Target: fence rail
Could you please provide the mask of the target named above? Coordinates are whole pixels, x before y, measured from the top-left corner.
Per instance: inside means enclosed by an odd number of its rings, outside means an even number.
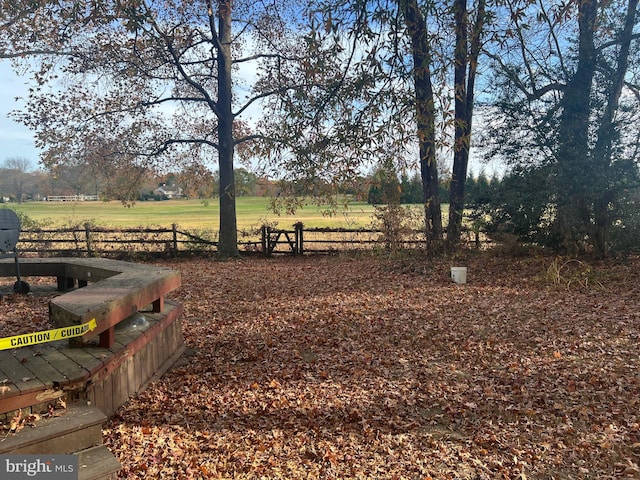
[[[184,231],[174,225],[170,228],[133,228],[119,229],[98,227],[89,224],[83,226],[55,229],[22,229],[17,247],[22,254],[32,254],[42,256],[57,256],[61,255],[84,256],[107,256],[120,257],[150,255],[178,255],[183,252],[194,251],[203,252],[208,251],[215,252],[217,245],[212,233],[204,232],[199,233]]]
[[[98,201],[98,195],[86,195],[80,194],[82,195],[77,195],[59,196],[53,195],[46,197],[45,201],[56,202],[67,202],[90,201]]]
[[[135,228],[121,229],[103,228],[87,224],[83,226],[55,229],[26,229],[22,231],[17,247],[21,254],[44,256],[111,256],[115,257],[156,256],[161,255],[176,256],[192,253],[215,253],[217,249],[217,231],[187,232],[174,225],[170,228]],[[281,229],[265,226],[257,230],[239,232],[239,249],[246,253],[256,253],[268,256],[280,254],[328,253],[347,250],[382,248],[417,248],[425,245],[423,232],[404,232],[390,241],[388,232],[374,229],[306,228],[299,222],[290,229]],[[478,232],[466,232],[465,241],[480,246],[480,238]]]

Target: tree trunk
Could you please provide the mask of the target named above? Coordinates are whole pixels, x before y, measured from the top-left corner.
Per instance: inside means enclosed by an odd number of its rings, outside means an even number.
[[[456,42],[454,57],[454,86],[455,106],[454,125],[455,129],[454,138],[454,155],[453,172],[450,187],[449,218],[447,229],[447,242],[451,247],[458,242],[461,234],[464,203],[464,190],[468,164],[470,135],[466,83],[468,56],[467,27],[467,11],[466,0],[455,0],[453,7]]]
[[[568,83],[561,103],[562,111],[558,134],[557,163],[558,168],[557,201],[557,213],[552,230],[557,246],[573,254],[581,248],[580,244],[585,236],[584,222],[589,220],[587,199],[591,186],[589,180],[593,175],[590,168],[588,143],[589,131],[590,100],[596,64],[596,52],[594,44],[594,30],[597,14],[597,1],[579,1],[578,5],[579,11],[578,63],[576,71]]]
[[[611,79],[611,86],[608,93],[607,101],[598,130],[596,143],[592,157],[594,164],[594,171],[595,195],[593,207],[593,224],[591,230],[591,240],[596,256],[605,257],[607,248],[607,232],[611,224],[609,204],[614,195],[611,188],[616,179],[611,178],[612,148],[613,143],[617,136],[614,120],[614,116],[618,107],[628,66],[629,55],[638,4],[638,0],[629,0],[623,30],[620,35],[620,48],[616,62],[616,69]]]
[[[440,200],[438,194],[438,171],[435,150],[435,111],[430,69],[431,61],[430,47],[428,43],[426,22],[420,10],[416,0],[400,0],[399,4],[403,11],[408,32],[411,39],[414,65],[414,76],[417,124],[421,173],[424,197],[425,223],[425,231],[428,250],[437,249],[442,241],[443,232]]]
[[[468,16],[466,0],[455,0],[453,8],[454,16],[454,25],[456,36],[454,79],[455,105],[455,132],[453,172],[450,189],[449,220],[447,230],[447,242],[452,249],[460,240],[465,200],[465,186],[467,175],[470,147],[475,80],[480,49],[480,38],[484,23],[485,9],[485,0],[479,0],[476,20],[472,33],[470,50],[468,43]]]
[[[234,147],[232,102],[231,57],[231,0],[219,0],[218,5],[220,43],[218,61],[218,100],[217,104],[218,112],[219,162],[220,186],[220,227],[219,232],[218,255],[225,257],[238,256],[237,235],[236,204],[233,161]]]

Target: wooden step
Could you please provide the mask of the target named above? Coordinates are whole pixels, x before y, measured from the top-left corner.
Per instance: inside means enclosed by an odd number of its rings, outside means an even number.
[[[34,427],[25,427],[16,434],[10,434],[0,441],[0,454],[69,454],[102,444],[102,426],[107,419],[104,413],[96,407],[83,404],[73,404],[62,410],[55,410],[61,415],[50,418],[43,418],[37,421]]]
[[[121,468],[120,464],[106,446],[101,445],[78,452],[78,480],[117,480],[117,474]]]

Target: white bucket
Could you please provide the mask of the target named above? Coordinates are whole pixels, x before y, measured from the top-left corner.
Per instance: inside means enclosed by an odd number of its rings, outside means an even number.
[[[451,280],[457,284],[464,284],[466,283],[467,275],[467,267],[451,267]]]

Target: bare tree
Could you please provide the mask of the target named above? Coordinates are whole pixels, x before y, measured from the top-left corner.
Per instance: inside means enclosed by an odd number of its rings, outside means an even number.
[[[3,164],[4,174],[2,179],[2,183],[7,192],[14,195],[18,204],[23,201],[28,186],[33,183],[30,173],[32,170],[32,166],[30,160],[25,157],[16,157],[9,157]]]
[[[242,72],[244,66],[254,66],[262,58],[272,58],[284,64],[288,63],[301,31],[292,19],[301,18],[296,2],[280,0],[266,3],[240,0],[159,1],[149,0],[89,2],[42,0],[20,9],[7,1],[0,13],[0,56],[40,60],[33,74],[37,85],[32,89],[27,112],[17,113],[17,118],[36,131],[37,143],[45,152],[43,162],[50,167],[72,158],[83,158],[96,163],[110,163],[119,168],[130,164],[133,180],[140,172],[171,165],[174,169],[179,159],[188,158],[191,165],[195,159],[206,166],[216,154],[220,185],[219,253],[223,256],[238,255],[237,242],[234,175],[234,154],[242,154],[242,147],[260,134],[249,129],[249,111],[272,92],[263,90],[254,95]],[[285,82],[274,89],[288,88]]]

